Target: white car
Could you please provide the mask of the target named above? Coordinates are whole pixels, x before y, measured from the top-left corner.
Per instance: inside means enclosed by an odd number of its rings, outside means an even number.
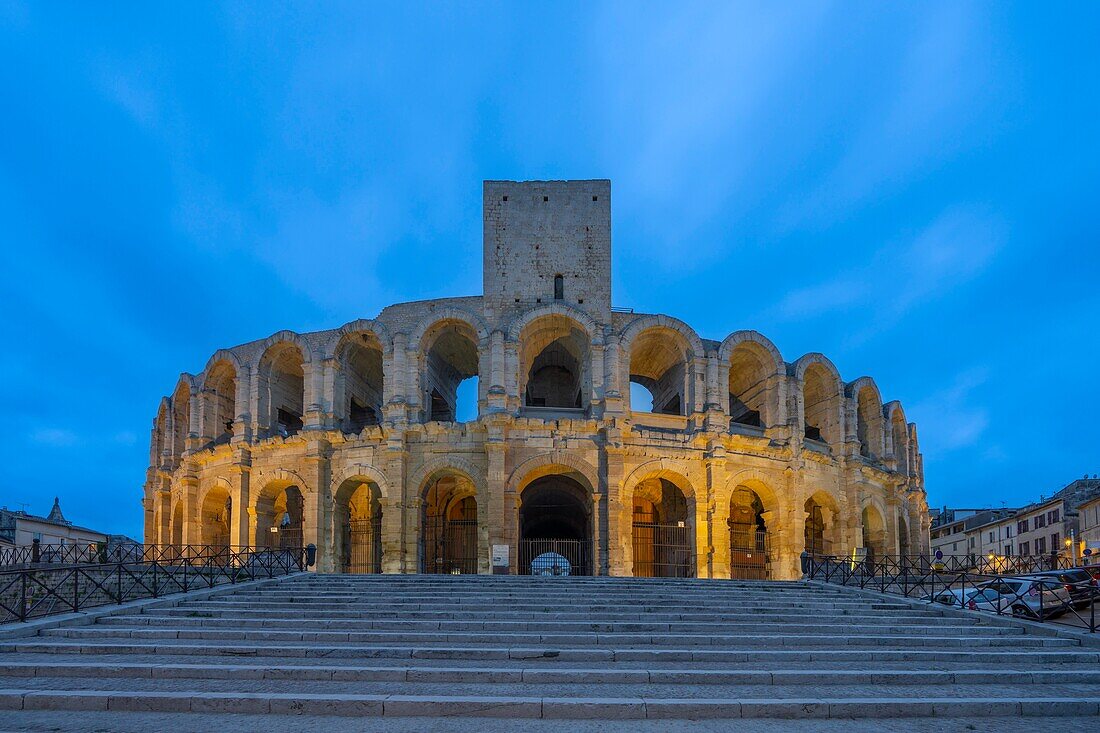
[[[983,610],[996,610],[1002,613],[1010,613],[1015,616],[1041,620],[1062,615],[1068,611],[1072,605],[1069,591],[1056,579],[1037,577],[1000,578],[987,584],[982,589],[996,592],[996,599],[990,599],[991,608]],[[977,607],[981,608],[986,603],[979,603]]]
[[[977,586],[970,586],[965,588],[947,589],[933,595],[925,596],[923,600],[949,606],[967,608],[973,611],[977,609],[975,598],[984,592],[984,588]],[[984,595],[977,601],[985,602],[996,597],[996,592],[992,590],[990,599],[986,599]],[[997,610],[993,608],[984,610]]]

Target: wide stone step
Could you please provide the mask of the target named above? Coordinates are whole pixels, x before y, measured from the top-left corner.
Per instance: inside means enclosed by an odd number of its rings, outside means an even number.
[[[1077,646],[1077,641],[1070,639],[1000,634],[997,627],[976,627],[952,633],[936,627],[935,632],[911,635],[871,633],[818,633],[815,628],[777,634],[730,635],[726,634],[642,633],[487,633],[392,631],[294,631],[210,628],[190,629],[166,628],[128,628],[96,625],[91,627],[45,629],[41,637],[82,639],[203,640],[291,642],[299,641],[330,645],[349,643],[401,643],[484,644],[518,646],[537,644],[566,647],[581,646],[662,646],[775,647],[799,647],[841,645],[860,645],[904,648],[936,646],[941,648],[962,647],[1011,646],[1015,648]]]
[[[333,694],[297,693],[91,690],[41,690],[12,688],[0,690],[0,709],[19,710],[126,711],[309,714],[349,716],[445,716],[500,717],[511,719],[653,719],[818,718],[828,717],[863,718],[990,716],[1100,716],[1100,703],[1092,696],[1015,698],[1009,697],[842,697],[686,699],[653,697],[553,697]]]
[[[1028,670],[1024,669],[972,670],[850,670],[819,669],[777,670],[714,670],[659,668],[630,669],[497,667],[312,665],[278,666],[231,664],[198,664],[59,662],[9,662],[0,668],[0,677],[150,678],[219,680],[376,681],[450,683],[614,684],[691,685],[957,685],[980,684],[1018,685],[1035,684],[1100,684],[1100,669]]]
[[[676,621],[672,622],[577,620],[426,620],[377,619],[335,620],[323,618],[290,618],[277,620],[258,618],[225,619],[166,616],[137,615],[101,618],[98,625],[106,627],[170,627],[180,629],[208,628],[213,629],[239,628],[250,629],[338,631],[349,632],[374,630],[445,631],[478,631],[511,632],[541,630],[567,633],[588,632],[644,632],[729,634],[734,631],[739,635],[754,633],[800,633],[789,623],[774,623],[769,619],[758,621],[741,620],[705,623]],[[830,620],[813,623],[813,630],[819,633],[830,631],[847,634],[915,634],[926,630],[927,626],[919,624],[880,624],[861,626]],[[958,624],[953,623],[936,626],[937,632],[943,634],[1006,635],[1024,635],[1024,629],[1010,626],[981,626],[973,622]]]
[[[297,601],[275,602],[260,604],[249,601],[237,601],[231,598],[214,602],[206,601],[195,604],[180,604],[185,608],[195,605],[202,607],[213,605],[225,609],[252,610],[295,610],[315,613],[350,609],[362,612],[381,610],[396,611],[463,611],[472,612],[500,606],[516,611],[533,612],[568,611],[588,613],[614,612],[628,608],[636,612],[668,612],[690,608],[718,613],[727,610],[735,610],[742,613],[766,613],[776,610],[776,605],[733,604],[728,606],[719,604],[700,604],[692,607],[682,603],[650,604],[626,601],[618,604],[592,603],[565,603],[556,598],[527,603],[499,603],[486,598],[482,603],[452,603],[436,601],[417,603],[379,599],[361,602],[337,603],[314,602],[305,598]],[[798,610],[802,612],[827,615],[842,610],[863,612],[888,611],[912,612],[912,608],[906,604],[848,603],[831,605],[792,604],[781,606],[784,611]]]
[[[343,645],[330,647],[313,644],[201,643],[173,640],[154,643],[135,641],[75,641],[41,638],[0,645],[0,652],[99,655],[139,654],[219,657],[360,659],[511,660],[556,660],[566,662],[605,662],[628,661],[665,663],[678,662],[862,662],[866,661],[909,662],[920,665],[957,662],[1002,664],[1011,667],[1027,664],[1095,664],[1100,662],[1100,652],[1081,651],[1081,647],[1066,647],[1061,651],[1039,649],[991,648],[987,650],[931,648],[927,649],[853,648],[828,647],[808,649],[713,649],[701,647],[688,649],[650,648],[565,648],[484,646],[445,646],[431,643],[420,646]]]
[[[431,611],[395,612],[379,612],[333,611],[308,615],[300,611],[267,611],[259,608],[254,611],[225,610],[215,606],[189,606],[174,608],[155,609],[157,617],[219,619],[229,622],[244,621],[257,624],[265,622],[294,622],[324,619],[336,623],[349,620],[393,620],[430,621],[434,620],[521,621],[543,620],[552,622],[586,620],[663,623],[682,622],[717,623],[749,623],[756,621],[802,625],[826,622],[853,625],[857,622],[862,625],[916,624],[924,626],[932,619],[942,623],[943,615],[921,614],[836,614],[828,616],[774,612],[766,614],[738,613],[735,609],[719,614],[673,613],[651,613],[645,614],[628,612],[602,613],[597,616],[589,613],[555,612],[537,614],[499,610],[472,611],[463,613]],[[952,624],[979,624],[985,616],[980,613],[968,618],[951,617]]]

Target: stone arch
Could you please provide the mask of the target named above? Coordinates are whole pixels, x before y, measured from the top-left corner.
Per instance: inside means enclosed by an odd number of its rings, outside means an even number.
[[[535,407],[574,408],[587,407],[591,399],[592,385],[592,345],[597,326],[588,316],[564,304],[556,304],[532,310],[513,323],[509,330],[509,340],[516,350],[517,372],[515,376],[518,393],[524,406]]]
[[[289,436],[301,431],[306,408],[307,372],[312,359],[312,353],[308,344],[300,335],[287,331],[282,331],[265,340],[256,371],[259,382],[259,399],[258,410],[261,427],[265,432],[261,437],[276,435]]]
[[[185,517],[184,504],[182,498],[177,498],[172,504],[170,520],[170,535],[171,543],[177,550],[183,546],[184,542]]]
[[[358,574],[381,572],[383,501],[386,489],[380,472],[370,466],[359,465],[347,467],[333,482],[332,543],[332,553],[337,571]]]
[[[240,411],[237,403],[238,385],[242,375],[240,361],[228,350],[221,350],[213,356],[204,369],[202,377],[203,383],[202,395],[203,401],[203,437],[215,445],[228,442],[232,437],[237,416]]]
[[[884,454],[884,437],[881,394],[876,384],[872,378],[864,376],[848,384],[846,391],[848,397],[854,401],[856,426],[856,437],[860,444],[860,453],[866,458],[874,460],[881,459]]]
[[[696,360],[706,357],[702,341],[688,325],[675,318],[660,315],[639,317],[624,330],[620,339],[620,346],[626,358],[621,361],[625,364],[624,384],[635,383],[645,388],[653,397],[652,412],[667,414],[690,415],[695,409],[697,372]],[[637,407],[632,405],[632,410],[639,411]]]
[[[350,337],[362,334],[370,334],[377,342],[384,353],[388,354],[392,353],[393,345],[393,337],[389,328],[381,321],[370,319],[356,319],[345,324],[329,333],[322,349],[323,358],[335,358],[341,342]]]
[[[434,574],[477,574],[481,556],[478,521],[482,510],[477,499],[484,496],[484,483],[478,480],[479,473],[467,461],[451,458],[439,458],[426,464],[417,472],[415,482],[420,509],[420,572]]]
[[[259,487],[251,501],[252,514],[255,520],[255,535],[253,544],[258,547],[299,548],[303,546],[306,519],[305,498],[311,488],[294,472],[283,469],[275,469],[258,475],[253,484]],[[272,532],[273,526],[278,531]]]
[[[533,456],[524,461],[513,469],[507,483],[508,490],[519,493],[522,487],[543,476],[562,472],[563,468],[567,472],[574,472],[584,478],[588,485],[588,490],[594,492],[599,490],[600,483],[597,469],[587,461],[567,451],[551,451]]]
[[[388,480],[383,472],[377,468],[367,464],[358,463],[347,466],[338,473],[334,474],[332,484],[334,495],[341,485],[347,481],[357,478],[362,478],[375,484],[378,488],[382,499],[388,498],[391,494]]]
[[[414,473],[409,485],[421,492],[426,482],[436,474],[445,471],[449,471],[461,474],[474,486],[479,496],[484,496],[486,487],[484,471],[478,469],[474,463],[458,456],[441,456],[424,462]]]
[[[480,376],[483,344],[487,343],[488,331],[480,318],[466,311],[455,308],[448,308],[434,313],[417,327],[410,342],[416,349],[418,366],[417,373],[419,400],[422,421],[456,422],[458,417],[458,390],[461,383],[471,378],[478,379],[478,401],[480,414],[481,394]]]
[[[731,423],[760,427],[767,427],[779,424],[783,421],[780,412],[776,377],[784,375],[785,365],[778,350],[767,338],[755,331],[743,330],[729,335],[719,348],[718,357],[722,368],[726,370],[725,381],[727,393],[726,404]]]
[[[841,503],[833,493],[819,488],[808,495],[803,506],[806,515],[804,534],[805,552],[814,555],[831,555],[842,549],[841,543],[843,539],[839,530],[839,522],[842,510]]]
[[[199,384],[193,375],[182,373],[179,378],[170,399],[171,413],[171,451],[173,468],[177,467],[187,447],[187,441],[194,433],[191,417],[191,397],[199,393]]]
[[[638,466],[626,479],[622,496],[623,513],[629,513],[630,538],[630,555],[632,574],[636,577],[694,577],[699,533],[701,529],[696,522],[696,493],[686,470],[665,459],[657,459]]]
[[[200,494],[197,504],[199,508],[199,527],[201,539],[200,543],[214,553],[227,552],[231,542],[231,530],[234,514],[232,495],[232,485],[227,478],[219,476],[209,483]]]
[[[171,443],[170,417],[171,413],[171,400],[167,397],[162,397],[159,403],[157,415],[153,423],[150,457],[150,466],[160,468],[164,460],[166,451]]]
[[[331,357],[335,365],[332,400],[332,411],[342,430],[348,433],[360,433],[366,426],[381,424],[385,399],[385,366],[388,354],[392,353],[392,344],[386,331],[376,326],[375,322],[362,319],[352,322],[337,330],[329,342]]]
[[[420,321],[410,335],[408,343],[422,351],[424,350],[424,340],[431,330],[443,323],[450,322],[462,322],[474,331],[479,342],[488,338],[490,331],[484,320],[478,315],[470,311],[452,306],[433,311]]]
[[[895,460],[896,471],[903,476],[908,477],[910,473],[909,448],[909,431],[904,411],[900,403],[895,400],[885,405],[883,409],[887,432],[889,439],[890,451]]]
[[[593,477],[584,462],[569,456],[543,456],[539,466],[529,460],[516,469],[509,484],[516,487],[517,513],[514,519],[519,540],[517,570],[522,574],[554,574],[587,575],[594,571],[593,541],[598,520],[592,496],[598,485],[590,483]]]
[[[807,440],[825,443],[836,449],[844,442],[844,431],[843,382],[837,369],[829,359],[820,353],[811,353],[803,356],[793,365],[791,371],[799,386],[799,404],[804,436]]]
[[[595,320],[582,310],[564,303],[554,303],[533,308],[525,312],[511,321],[508,327],[507,336],[508,340],[514,342],[519,341],[522,333],[529,325],[536,321],[549,316],[557,316],[575,322],[591,341],[596,341],[600,333],[600,329]]]
[[[861,542],[867,553],[868,559],[872,561],[881,559],[888,554],[886,512],[881,502],[873,498],[868,498],[863,503],[861,510],[862,535]]]

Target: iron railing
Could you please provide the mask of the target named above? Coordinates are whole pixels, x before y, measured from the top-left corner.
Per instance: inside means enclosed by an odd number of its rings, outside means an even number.
[[[63,564],[35,564],[24,568],[0,570],[0,623],[29,620],[61,613],[76,612],[96,607],[158,597],[171,594],[264,578],[271,578],[301,571],[310,560],[301,548],[267,549],[188,546],[178,547],[135,546],[141,549],[139,557],[114,562],[104,561]]]
[[[440,517],[428,517],[424,519],[421,541],[421,572],[427,574],[476,574],[478,570],[478,553],[477,520],[446,520]]]
[[[633,577],[665,577],[680,578],[695,577],[695,558],[691,544],[691,534],[686,524],[660,524],[645,522],[634,522],[632,529],[633,551]]]
[[[768,580],[771,576],[768,535],[766,531],[760,530],[746,531],[739,528],[730,528],[730,575],[731,579],[750,580]]]
[[[519,544],[518,573],[523,575],[558,576],[586,576],[592,574],[591,553],[591,543],[586,540],[546,538],[523,538]]]
[[[803,573],[806,578],[833,584],[872,590],[941,604],[1046,622],[1052,621],[1096,633],[1100,622],[1096,614],[1100,593],[1100,567],[1057,569],[1039,569],[1024,573],[982,572],[967,568],[952,569],[941,559],[923,557],[866,559],[805,555],[803,559]]]

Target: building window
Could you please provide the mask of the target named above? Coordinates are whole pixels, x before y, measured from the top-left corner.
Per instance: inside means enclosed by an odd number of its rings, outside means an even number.
[[[1035,517],[1035,523],[1034,525],[1036,529],[1043,527],[1046,525],[1045,519],[1044,515],[1040,514]]]
[[[559,274],[554,276],[554,300],[562,300],[564,297],[564,279],[562,275]]]
[[[975,538],[970,536],[969,541],[969,547],[970,549],[974,549],[975,545]]]
[[[1019,549],[1020,555],[1025,556],[1029,555],[1030,546],[1030,542],[1020,542]]]
[[[1029,531],[1029,523],[1027,519],[1018,521],[1017,530],[1018,534],[1022,534]]]
[[[1010,526],[1005,527],[1006,533],[1006,537],[1011,538],[1012,536],[1012,527]]]
[[[1048,513],[1048,524],[1053,524],[1059,522],[1060,518],[1060,509],[1055,509]]]
[[[1006,544],[1004,550],[1004,555],[1007,556],[1011,556],[1012,554],[1012,545],[1010,544]]]
[[[952,550],[953,552],[957,550],[957,542],[953,542],[952,545]]]
[[[1045,545],[1046,539],[1041,537],[1035,540],[1035,551],[1037,555],[1041,555],[1045,553],[1046,549]]]
[[[1056,553],[1059,549],[1060,545],[1060,533],[1054,533],[1050,536],[1051,546],[1051,551]]]

